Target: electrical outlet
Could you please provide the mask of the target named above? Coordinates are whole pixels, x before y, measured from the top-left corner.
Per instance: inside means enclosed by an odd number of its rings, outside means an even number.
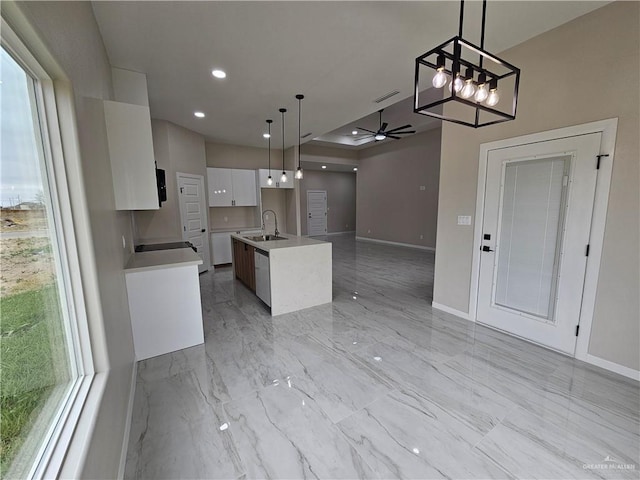
[[[423,240],[424,238],[424,237],[422,234],[419,236],[420,240]]]
[[[371,230],[369,229],[368,228],[367,233],[371,233]]]
[[[461,215],[457,217],[457,224],[460,225],[470,226],[471,224],[471,216],[465,216]]]
[[[424,191],[426,190],[426,186],[423,185],[422,184],[419,188],[420,191]]]
[[[226,216],[224,216],[224,222],[228,222],[228,217]]]
[[[347,224],[346,223],[345,228],[348,228],[350,226]]]

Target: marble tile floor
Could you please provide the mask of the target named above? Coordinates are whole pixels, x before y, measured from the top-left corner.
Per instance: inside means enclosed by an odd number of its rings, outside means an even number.
[[[130,439],[124,478],[298,479],[307,478],[339,479],[524,478],[640,478],[640,389],[636,382],[431,308],[434,255],[430,252],[355,241],[352,235],[326,237],[333,243],[334,303],[272,318],[262,303],[224,268],[200,275],[206,344],[139,362]]]

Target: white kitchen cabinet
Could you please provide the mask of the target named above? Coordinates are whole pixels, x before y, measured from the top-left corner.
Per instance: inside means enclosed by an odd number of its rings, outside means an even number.
[[[258,181],[261,188],[277,188],[294,189],[294,176],[295,172],[290,170],[285,170],[287,177],[287,182],[283,183],[279,182],[283,171],[275,169],[271,169],[271,174],[273,181],[272,185],[268,185],[267,181],[269,174],[269,169],[259,169],[258,172]]]
[[[96,111],[101,110],[104,116],[115,198],[115,205],[117,210],[151,210],[158,209],[159,205],[150,115],[149,107],[111,101],[94,100],[92,107]]]
[[[217,168],[209,167],[207,170],[208,183],[209,203],[209,207],[250,206],[258,206],[255,171],[238,169]]]
[[[223,265],[232,263],[232,253],[231,232],[223,232],[219,233],[211,233],[212,257],[212,265]]]

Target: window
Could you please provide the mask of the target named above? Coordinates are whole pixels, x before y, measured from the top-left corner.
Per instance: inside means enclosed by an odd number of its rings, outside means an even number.
[[[64,170],[56,167],[49,137],[57,124],[46,119],[53,116],[51,101],[45,109],[45,100],[53,100],[52,84],[41,69],[34,70],[34,60],[22,58],[3,21],[3,43],[0,52],[0,262],[0,422],[0,475],[4,478],[41,477],[50,466],[60,438],[86,392],[92,369],[86,338],[86,319],[83,315],[82,294],[73,278],[80,274],[71,267],[71,210],[65,188]]]

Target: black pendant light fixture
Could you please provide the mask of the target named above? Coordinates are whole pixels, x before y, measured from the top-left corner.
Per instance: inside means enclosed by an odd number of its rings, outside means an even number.
[[[284,108],[280,108],[279,110],[281,114],[282,118],[282,167],[283,171],[280,180],[282,183],[286,183],[287,179],[285,168],[285,142],[284,144],[285,136],[285,112],[288,111]]]
[[[481,38],[479,47],[462,38],[464,11],[464,0],[460,1],[459,34],[415,59],[415,69],[414,112],[452,122],[476,128],[508,121],[515,119],[520,75],[520,69],[484,50],[486,14],[486,0],[482,4]],[[445,116],[444,105],[450,102],[450,106]]]
[[[270,119],[266,120],[268,127],[268,166],[269,172],[267,180],[267,183],[270,187],[273,183],[273,180],[271,174],[270,160],[271,158],[271,125],[274,121]]]
[[[295,174],[295,178],[299,180],[303,178],[303,172],[301,168],[301,152],[300,148],[301,144],[301,101],[305,96],[301,94],[297,94],[296,97],[298,101],[298,166]]]

